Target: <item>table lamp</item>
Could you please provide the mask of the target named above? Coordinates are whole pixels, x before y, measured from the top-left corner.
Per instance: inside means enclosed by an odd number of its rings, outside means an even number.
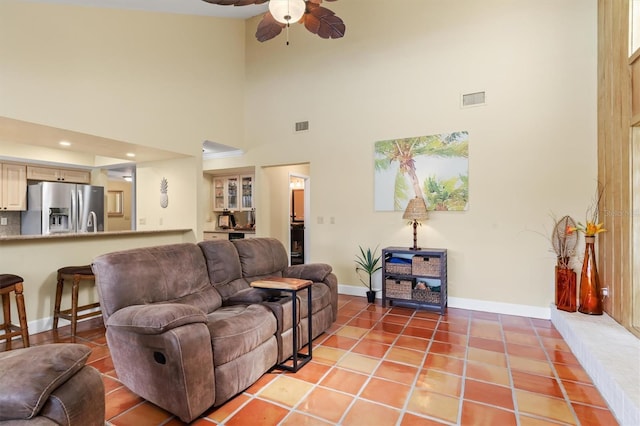
[[[410,200],[403,215],[403,219],[410,220],[412,221],[413,229],[413,247],[410,248],[410,250],[417,250],[421,249],[417,246],[417,224],[428,219],[428,214],[426,205],[424,199],[419,197],[414,197],[416,198]]]

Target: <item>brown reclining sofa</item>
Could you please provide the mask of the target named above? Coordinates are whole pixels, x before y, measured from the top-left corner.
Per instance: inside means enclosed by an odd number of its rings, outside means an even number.
[[[277,363],[287,359],[293,352],[292,332],[293,324],[290,297],[273,291],[251,288],[250,281],[269,277],[285,277],[312,280],[312,330],[314,338],[325,331],[335,321],[337,312],[337,280],[329,264],[288,265],[288,256],[281,242],[272,238],[252,238],[232,241],[219,240],[167,245],[121,251],[102,255],[94,259],[93,266],[111,356],[120,381],[138,395],[189,422],[212,406],[219,406],[248,387]],[[299,348],[306,344],[309,316],[307,305],[307,290],[298,292],[299,315],[296,321]]]

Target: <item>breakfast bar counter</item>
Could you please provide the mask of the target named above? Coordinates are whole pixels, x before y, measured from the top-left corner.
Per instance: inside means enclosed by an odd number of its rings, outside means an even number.
[[[134,230],[124,231],[116,231],[98,232],[94,233],[90,232],[82,233],[60,233],[45,235],[16,235],[0,236],[0,244],[7,241],[43,240],[58,239],[72,239],[85,238],[108,237],[114,237],[133,235],[137,236],[155,234],[179,233],[183,234],[192,231],[189,229],[174,229],[172,230],[146,230],[138,231]]]

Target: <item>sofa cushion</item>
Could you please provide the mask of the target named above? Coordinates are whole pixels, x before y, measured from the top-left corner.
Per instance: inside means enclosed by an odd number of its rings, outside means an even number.
[[[275,335],[276,329],[276,319],[270,310],[262,305],[252,304],[254,305],[238,305],[223,307],[208,315],[208,327],[210,332],[213,351],[214,366],[218,366],[234,360],[260,346]]]
[[[287,268],[289,261],[286,251],[282,243],[278,240],[274,238],[250,238],[231,241],[235,246],[238,253],[242,270],[242,276],[246,278],[252,278],[271,276],[282,276],[282,272]]]
[[[182,243],[120,251],[102,255],[95,258],[92,267],[96,277],[96,284],[99,293],[103,316],[106,319],[116,311],[130,305],[169,301],[175,301],[185,297],[203,292],[211,287],[203,254],[199,247],[192,243]],[[221,303],[220,299],[210,298],[210,300],[200,299],[203,303],[197,307],[207,313],[215,310]]]
[[[18,349],[0,354],[0,408],[0,420],[23,419],[30,419],[37,415],[46,402],[51,392],[82,368],[91,352],[89,347],[79,344],[51,344]]]
[[[220,294],[224,300],[242,290],[248,288],[248,284],[242,278],[242,273],[240,261],[236,248],[229,240],[208,240],[197,243],[206,259],[206,265],[210,282]]]

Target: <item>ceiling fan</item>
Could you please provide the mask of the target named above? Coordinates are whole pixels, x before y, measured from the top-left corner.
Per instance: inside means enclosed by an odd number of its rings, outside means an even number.
[[[255,36],[258,41],[262,42],[272,39],[281,33],[283,28],[288,27],[292,23],[298,22],[304,24],[307,30],[325,39],[343,37],[346,29],[344,22],[330,10],[321,6],[322,0],[202,0],[208,3],[222,5],[244,6],[254,4],[262,4],[269,1],[269,8],[258,25]]]

